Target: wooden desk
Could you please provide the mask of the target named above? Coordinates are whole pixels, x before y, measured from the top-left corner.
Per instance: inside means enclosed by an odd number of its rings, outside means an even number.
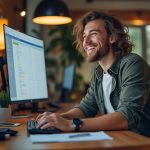
[[[10,121],[15,122],[19,122],[23,125],[16,127],[11,128],[18,131],[18,135],[9,139],[4,141],[0,141],[0,150],[150,150],[150,138],[145,137],[134,133],[129,131],[107,131],[106,133],[112,137],[113,137],[113,140],[109,140],[85,142],[79,142],[51,143],[39,143],[33,144],[30,139],[30,138],[27,133],[26,127],[26,123],[28,119],[32,119],[30,118],[25,118],[21,119],[13,119]],[[67,111],[67,109],[69,109],[74,106],[74,103],[72,104],[73,103],[65,104],[66,103],[62,104],[62,108],[59,112]],[[22,111],[21,113],[27,113]],[[35,116],[38,114],[34,114]]]
[[[112,137],[113,137],[113,140],[93,141],[89,142],[79,142],[51,143],[39,143],[33,144],[27,134],[26,127],[26,123],[27,119],[16,119],[11,121],[17,122],[21,122],[22,124],[23,125],[16,127],[11,128],[18,131],[19,131],[18,135],[9,139],[4,141],[0,141],[0,150],[49,150],[96,150],[142,150],[150,150],[150,138],[145,137],[128,131],[111,131],[105,132]]]

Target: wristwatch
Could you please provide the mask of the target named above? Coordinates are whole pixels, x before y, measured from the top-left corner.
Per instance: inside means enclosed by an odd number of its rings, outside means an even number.
[[[81,128],[82,123],[81,119],[77,118],[74,118],[73,121],[74,130],[77,132],[80,131],[80,126]]]

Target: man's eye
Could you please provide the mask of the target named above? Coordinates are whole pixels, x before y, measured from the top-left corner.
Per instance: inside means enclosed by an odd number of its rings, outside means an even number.
[[[97,35],[97,32],[92,32],[91,35]]]

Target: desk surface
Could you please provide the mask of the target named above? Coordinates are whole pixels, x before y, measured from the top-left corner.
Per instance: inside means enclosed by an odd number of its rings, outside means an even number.
[[[27,133],[26,128],[26,123],[27,119],[16,119],[11,121],[17,122],[21,122],[23,124],[17,127],[13,127],[12,129],[19,131],[18,135],[9,139],[4,141],[0,141],[0,149],[3,150],[44,150],[61,150],[86,150],[101,150],[107,149],[116,150],[150,150],[150,138],[145,137],[134,133],[129,131],[107,131],[106,133],[112,137],[113,137],[113,140],[108,140],[85,142],[79,142],[51,143],[32,143]]]
[[[11,138],[4,141],[0,141],[0,150],[109,150],[150,150],[150,138],[145,137],[134,133],[129,131],[107,131],[106,133],[112,137],[113,137],[113,140],[105,140],[86,142],[76,142],[48,143],[32,143],[28,134],[27,135],[26,124],[27,120],[32,118],[25,118],[21,119],[13,119],[10,121],[15,122],[19,122],[23,124],[21,126],[11,128],[18,131],[18,133],[16,136],[12,137]],[[66,108],[66,105],[64,105],[63,108]]]

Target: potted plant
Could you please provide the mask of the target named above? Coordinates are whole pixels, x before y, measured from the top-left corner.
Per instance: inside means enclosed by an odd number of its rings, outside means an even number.
[[[1,91],[0,94],[0,121],[6,121],[10,119],[11,117],[11,108],[9,107],[10,101],[9,93],[4,91]]]
[[[8,92],[3,91],[1,92],[0,93],[0,108],[8,108],[10,103],[10,99],[9,94]]]

